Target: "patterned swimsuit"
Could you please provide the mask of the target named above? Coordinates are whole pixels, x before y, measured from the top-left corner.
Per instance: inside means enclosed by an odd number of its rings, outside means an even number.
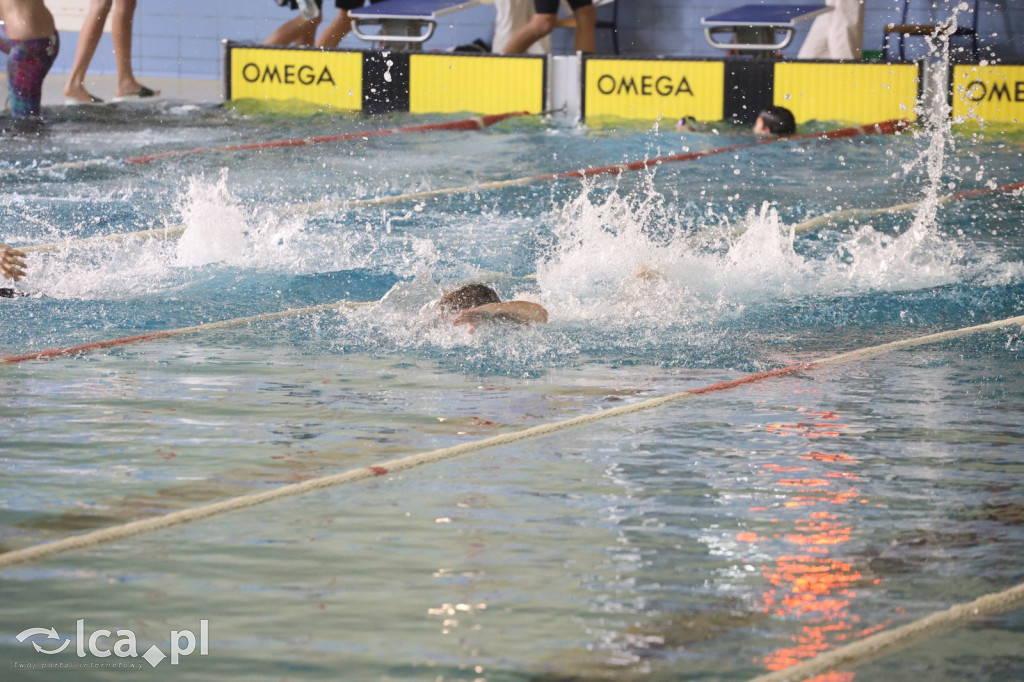
[[[44,78],[55,60],[59,49],[59,38],[57,32],[47,38],[23,40],[13,40],[8,38],[4,26],[0,22],[0,50],[8,55],[8,86],[10,105],[13,115],[20,118],[39,116],[42,94],[42,86]]]

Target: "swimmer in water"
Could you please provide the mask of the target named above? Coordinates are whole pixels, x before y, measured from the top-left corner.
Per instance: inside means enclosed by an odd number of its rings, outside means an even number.
[[[0,274],[5,278],[18,282],[25,274],[25,263],[26,253],[0,243]]]
[[[796,125],[794,115],[789,109],[779,106],[771,106],[761,111],[754,125],[753,132],[759,136],[782,136],[796,134]]]
[[[494,289],[482,284],[469,284],[446,294],[437,302],[437,306],[443,316],[453,316],[452,325],[466,325],[471,335],[480,324],[495,322],[511,322],[519,324],[531,324],[546,323],[548,319],[548,311],[539,304],[527,301],[517,300],[502,302]]]
[[[0,278],[10,279],[16,282],[20,280],[25,274],[25,253],[0,243]],[[0,298],[12,298],[19,295],[15,290],[8,288],[0,288]]]
[[[753,126],[754,135],[765,137],[791,135],[796,133],[796,125],[794,115],[789,109],[779,106],[770,106],[760,112]],[[685,116],[677,121],[676,132],[707,132],[706,127],[690,116]]]

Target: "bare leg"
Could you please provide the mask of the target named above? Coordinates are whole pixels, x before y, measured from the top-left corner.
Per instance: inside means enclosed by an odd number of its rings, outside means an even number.
[[[535,14],[533,18],[513,35],[504,49],[504,54],[518,54],[523,53],[536,41],[550,34],[556,25],[557,14]]]
[[[345,36],[351,29],[352,22],[347,10],[339,9],[337,14],[334,18],[321,33],[316,42],[316,47],[336,47]]]
[[[310,21],[298,16],[279,27],[264,40],[263,44],[283,46],[287,45],[310,46],[314,44],[315,33],[320,21],[320,17]]]
[[[102,35],[104,26],[112,4],[112,0],[92,0],[81,31],[79,35],[74,62],[64,89],[65,98],[88,102],[95,98],[85,89],[84,82],[87,71]]]
[[[575,10],[574,15],[576,20],[576,24],[574,46],[576,51],[588,54],[594,53],[596,49],[596,25],[597,17],[596,8],[592,5],[586,5]]]
[[[132,45],[133,19],[136,7],[136,0],[116,0],[112,17],[112,35],[117,66],[117,85],[115,89],[115,96],[120,97],[139,94],[144,87],[136,80],[133,72],[131,51]]]

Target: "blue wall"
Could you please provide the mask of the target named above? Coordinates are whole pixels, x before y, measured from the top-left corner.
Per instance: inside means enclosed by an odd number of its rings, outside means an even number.
[[[232,2],[204,0],[177,0],[173,2],[138,1],[133,56],[136,74],[190,78],[219,78],[221,74],[221,39],[259,41],[294,13],[277,6],[273,0],[247,0]],[[755,0],[619,0],[620,43],[624,54],[714,57],[722,54],[707,45],[699,22],[702,17]],[[985,55],[1009,62],[1024,62],[1024,42],[1018,38],[1024,31],[1024,0],[981,0],[979,30]],[[447,16],[448,22],[440,27],[427,47],[435,51],[481,38],[491,41],[494,11],[488,4]],[[898,20],[901,0],[866,0],[865,50],[881,49],[883,24]],[[93,74],[112,74],[115,70],[109,35],[105,35],[89,72]],[[70,71],[77,33],[63,33],[61,52],[53,71],[63,73]],[[571,51],[572,32],[558,29],[553,43],[556,54]],[[784,55],[794,58],[806,31],[804,27]],[[342,47],[357,49],[368,46],[351,35],[342,42]],[[611,51],[607,31],[598,34],[599,52]],[[914,12],[911,20],[928,21],[930,12],[926,9]],[[928,0],[912,0],[914,7],[925,8],[933,4]],[[942,15],[942,7],[961,0],[934,0]],[[328,19],[334,12],[332,0],[326,0]],[[921,46],[923,41],[915,38],[911,44]],[[919,46],[912,56],[921,56]]]
[[[700,24],[701,18],[740,5],[759,2],[757,0],[619,0],[624,51],[657,54],[712,56],[721,53],[707,46]],[[979,32],[983,37],[981,46],[990,46],[996,50],[996,56],[1005,61],[1024,61],[1024,47],[1018,37],[1024,32],[1024,0],[981,0],[979,6]],[[866,0],[864,49],[881,50],[884,25],[899,20],[903,0]],[[908,20],[926,24],[933,18],[950,16],[947,8],[964,0],[911,0],[912,13]],[[795,58],[807,29],[803,27],[783,55]],[[760,4],[813,4],[824,0],[762,0]],[[923,39],[913,39],[915,47],[923,44]],[[929,8],[933,5],[937,8],[933,12]]]

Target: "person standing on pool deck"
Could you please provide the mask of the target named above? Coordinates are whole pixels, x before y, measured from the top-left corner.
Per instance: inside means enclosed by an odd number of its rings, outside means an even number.
[[[532,20],[535,15],[533,0],[494,0],[495,14],[495,24],[492,44],[493,52],[501,54],[515,34]],[[547,54],[551,52],[551,38],[547,36],[536,41],[523,51],[529,54]]]
[[[113,4],[112,36],[117,67],[117,80],[113,101],[117,102],[155,97],[161,93],[140,84],[133,74],[131,52],[133,21],[137,0],[91,0],[88,12],[79,35],[74,63],[64,90],[65,105],[100,104],[104,101],[86,91],[84,81],[89,65],[101,38],[107,17]]]
[[[530,324],[545,323],[549,320],[547,310],[539,304],[527,301],[517,300],[502,302],[494,289],[482,284],[469,284],[446,294],[436,304],[442,315],[453,316],[452,325],[466,325],[471,335],[479,325],[491,322],[511,322],[519,324]]]
[[[7,54],[8,84],[8,96],[12,113],[16,118],[25,119],[39,118],[41,111],[42,88],[43,82],[59,51],[59,38],[52,15],[41,0],[0,0],[0,50]]]
[[[519,54],[524,52],[536,41],[549,35],[556,25],[559,0],[535,0],[535,9],[536,13],[531,21],[520,29],[512,38],[503,50],[503,54]],[[573,11],[576,22],[574,51],[590,54],[596,50],[596,30],[597,14],[591,0],[569,0],[569,4]]]
[[[335,5],[338,11],[335,17],[316,39],[316,31],[322,19],[322,0],[314,0],[321,11],[314,19],[307,19],[300,15],[280,26],[266,38],[263,44],[282,46],[292,45],[299,46],[336,47],[351,29],[352,22],[348,12],[364,6],[364,0],[335,0]],[[294,10],[299,10],[296,0],[278,0],[278,4],[288,4]],[[372,4],[380,0],[370,0]]]
[[[827,0],[827,4],[832,10],[816,17],[798,53],[798,59],[860,60],[862,56],[864,12],[864,0]]]

